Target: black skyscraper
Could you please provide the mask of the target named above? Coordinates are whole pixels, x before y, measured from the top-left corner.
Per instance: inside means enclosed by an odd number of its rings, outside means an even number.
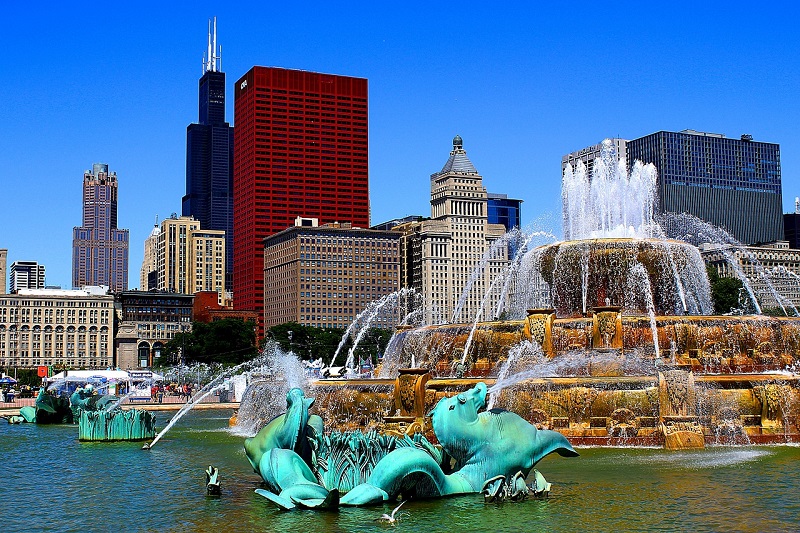
[[[772,242],[784,238],[784,219],[782,215],[782,198],[779,144],[754,141],[750,135],[742,135],[741,139],[727,139],[724,135],[685,130],[680,132],[661,131],[627,142],[627,156],[629,163],[638,160],[656,165],[658,173],[659,212],[688,213],[725,229],[738,240],[745,244]]]
[[[227,291],[232,290],[233,224],[233,129],[225,120],[225,74],[217,70],[216,23],[215,18],[212,44],[212,34],[209,28],[208,56],[204,62],[204,73],[199,82],[199,123],[187,126],[186,178],[186,193],[182,201],[182,215],[192,216],[199,221],[202,229],[225,230],[226,262],[226,275],[225,286]]]

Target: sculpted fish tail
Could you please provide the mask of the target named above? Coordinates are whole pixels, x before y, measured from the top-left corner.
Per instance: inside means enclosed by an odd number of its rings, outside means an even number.
[[[578,452],[574,449],[567,439],[560,432],[549,430],[539,430],[536,435],[536,439],[539,445],[533,461],[534,465],[546,456],[554,452],[564,457],[574,457],[579,456]]]

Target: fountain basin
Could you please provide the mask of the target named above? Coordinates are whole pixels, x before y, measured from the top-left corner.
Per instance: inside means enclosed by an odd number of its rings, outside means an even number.
[[[533,253],[538,275],[549,287],[552,306],[559,317],[572,317],[585,315],[591,308],[612,304],[624,307],[626,314],[648,314],[650,305],[644,295],[652,293],[652,305],[656,315],[702,314],[710,312],[710,288],[705,272],[705,266],[697,248],[685,242],[665,239],[601,238],[556,243],[538,248]],[[534,276],[534,284],[538,278]]]

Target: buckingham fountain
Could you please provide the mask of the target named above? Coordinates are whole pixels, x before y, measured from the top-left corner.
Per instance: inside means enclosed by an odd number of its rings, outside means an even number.
[[[708,446],[800,442],[797,363],[800,358],[800,316],[773,289],[771,295],[788,313],[782,317],[737,313],[715,316],[705,265],[695,244],[708,241],[729,244],[733,239],[723,231],[686,215],[657,218],[656,173],[654,166],[618,161],[608,140],[590,178],[583,164],[566,168],[563,178],[564,240],[533,248],[519,247],[505,274],[503,320],[454,324],[399,326],[375,379],[330,379],[253,385],[240,411],[239,423],[260,426],[257,405],[266,394],[273,402],[285,392],[289,410],[245,444],[250,463],[269,488],[260,492],[282,508],[357,505],[389,500],[399,495],[435,496],[483,491],[485,495],[519,495],[534,464],[549,452],[575,456],[571,445],[626,446],[658,446],[673,450]],[[466,428],[486,428],[506,427],[504,438],[543,442],[521,454],[533,460],[505,465],[508,443],[493,450],[475,448],[474,442],[488,442],[484,433],[453,437]],[[758,291],[742,276],[745,293],[758,310]],[[471,463],[485,464],[487,460],[499,468],[473,473]],[[771,290],[766,274],[759,290]]]

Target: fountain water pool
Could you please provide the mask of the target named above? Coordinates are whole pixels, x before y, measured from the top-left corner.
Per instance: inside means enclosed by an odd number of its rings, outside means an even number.
[[[219,531],[235,526],[252,530],[321,532],[336,531],[374,531],[376,518],[395,507],[357,508],[337,513],[285,513],[271,507],[253,492],[260,481],[244,458],[240,438],[225,431],[230,410],[193,410],[151,451],[143,454],[136,443],[79,443],[73,431],[60,426],[14,425],[0,424],[0,451],[5,459],[4,483],[0,485],[0,508],[8,531],[42,531],[54,529],[77,531],[90,523],[103,530],[108,524],[130,531],[168,530]],[[396,527],[430,532],[463,531],[526,531],[532,523],[546,524],[549,532],[574,532],[576,523],[591,524],[595,531],[786,531],[800,528],[796,495],[800,488],[800,465],[797,446],[752,446],[677,452],[648,448],[583,448],[579,460],[546,459],[547,477],[556,487],[548,500],[530,500],[517,504],[486,504],[476,495],[432,501],[408,501],[401,510],[407,513]],[[41,471],[55,474],[51,481],[67,484],[77,489],[60,491],[58,498],[49,499],[47,517],[35,506],[23,505],[27,496],[41,490],[41,476],[30,475],[32,463]],[[222,496],[217,498],[206,497],[204,472],[210,463],[220,469]],[[127,487],[122,506],[119,492],[108,487]]]

